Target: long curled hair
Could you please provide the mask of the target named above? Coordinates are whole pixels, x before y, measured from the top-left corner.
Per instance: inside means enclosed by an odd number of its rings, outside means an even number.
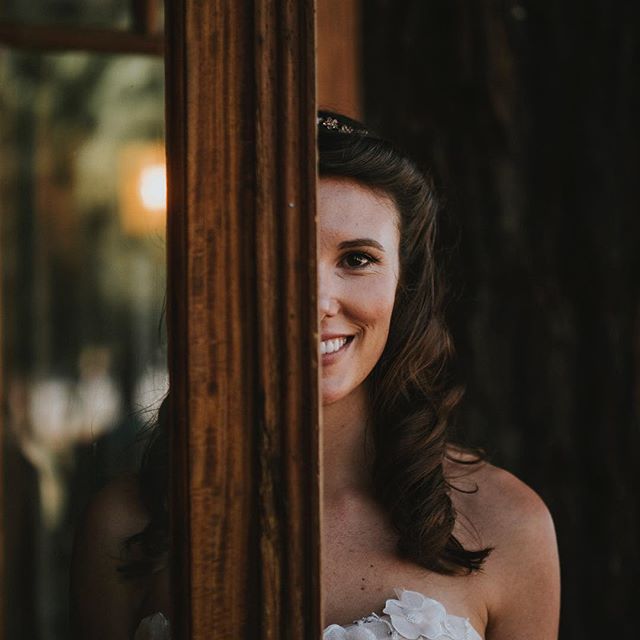
[[[167,556],[169,548],[169,510],[168,503],[169,481],[169,446],[170,426],[168,421],[169,413],[169,396],[167,395],[160,405],[155,423],[151,424],[146,433],[147,440],[137,475],[140,500],[148,515],[149,521],[143,530],[125,539],[122,550],[122,562],[118,568],[121,575],[127,579],[144,578],[167,567]]]
[[[439,208],[431,180],[411,159],[391,143],[365,128],[363,124],[335,112],[319,111],[318,119],[319,176],[347,178],[391,198],[399,213],[400,239],[400,276],[387,344],[368,381],[371,427],[375,453],[372,469],[372,480],[376,497],[388,514],[399,535],[398,548],[400,555],[438,573],[452,574],[478,570],[490,552],[488,548],[467,550],[453,534],[456,515],[450,496],[452,486],[444,475],[444,461],[448,454],[449,429],[453,414],[464,391],[451,380],[450,367],[454,353],[453,343],[444,321],[444,286],[435,255],[435,242]],[[482,454],[477,451],[466,464],[481,462]]]
[[[376,497],[388,514],[399,535],[398,548],[400,555],[438,573],[451,574],[478,570],[492,549],[467,550],[453,534],[456,515],[450,496],[450,490],[457,490],[444,475],[444,461],[447,456],[452,416],[462,396],[462,389],[453,382],[449,371],[455,349],[443,318],[444,286],[435,255],[435,241],[438,216],[438,205],[431,180],[411,159],[389,142],[365,128],[361,123],[334,112],[319,111],[318,123],[319,175],[351,179],[392,199],[399,213],[400,225],[400,278],[386,346],[380,359],[369,376],[369,389],[375,457],[372,468],[372,480]],[[139,471],[141,496],[150,516],[148,527],[125,541],[126,556],[120,570],[127,577],[146,575],[165,565],[168,548],[169,520],[167,501],[168,483],[168,443],[167,402],[165,398]],[[473,464],[483,459],[477,450],[469,463],[453,456],[456,463]]]

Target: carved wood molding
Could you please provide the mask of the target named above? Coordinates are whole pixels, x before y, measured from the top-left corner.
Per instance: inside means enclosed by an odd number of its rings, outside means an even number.
[[[174,542],[174,624],[178,638],[210,639],[253,638],[309,638],[320,634],[319,485],[316,282],[315,263],[315,134],[314,1],[258,0],[243,2],[177,0],[167,3],[167,127],[169,194],[168,258],[169,274],[168,308],[172,409],[174,419],[172,503]]]

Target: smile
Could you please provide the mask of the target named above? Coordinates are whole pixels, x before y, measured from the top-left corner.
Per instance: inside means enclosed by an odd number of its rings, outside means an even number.
[[[320,354],[323,355],[335,353],[339,351],[345,347],[351,340],[354,336],[344,336],[335,338],[321,341],[320,346]]]

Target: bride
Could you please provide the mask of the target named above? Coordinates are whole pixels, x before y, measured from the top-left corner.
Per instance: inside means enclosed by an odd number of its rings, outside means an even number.
[[[559,568],[553,522],[541,498],[514,476],[487,463],[480,454],[452,444],[448,427],[462,393],[451,381],[448,368],[453,354],[452,342],[443,321],[443,291],[434,249],[438,210],[431,184],[410,158],[357,122],[336,113],[320,112],[318,120],[319,173],[318,202],[319,317],[323,414],[323,459],[332,471],[323,476],[322,583],[324,602],[323,640],[397,639],[550,640],[557,638],[559,611]],[[164,424],[162,420],[139,477],[114,482],[92,501],[75,547],[72,590],[76,637],[109,640],[168,638],[169,589],[166,573],[167,528]]]

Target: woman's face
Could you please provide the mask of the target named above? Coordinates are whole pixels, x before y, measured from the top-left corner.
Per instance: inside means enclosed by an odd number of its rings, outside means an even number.
[[[386,196],[377,194],[353,180],[337,178],[320,178],[318,190],[319,255],[318,260],[319,294],[318,306],[321,341],[321,362],[322,368],[321,387],[323,404],[331,404],[346,397],[363,383],[379,359],[386,344],[399,276],[399,215],[393,202]]]

